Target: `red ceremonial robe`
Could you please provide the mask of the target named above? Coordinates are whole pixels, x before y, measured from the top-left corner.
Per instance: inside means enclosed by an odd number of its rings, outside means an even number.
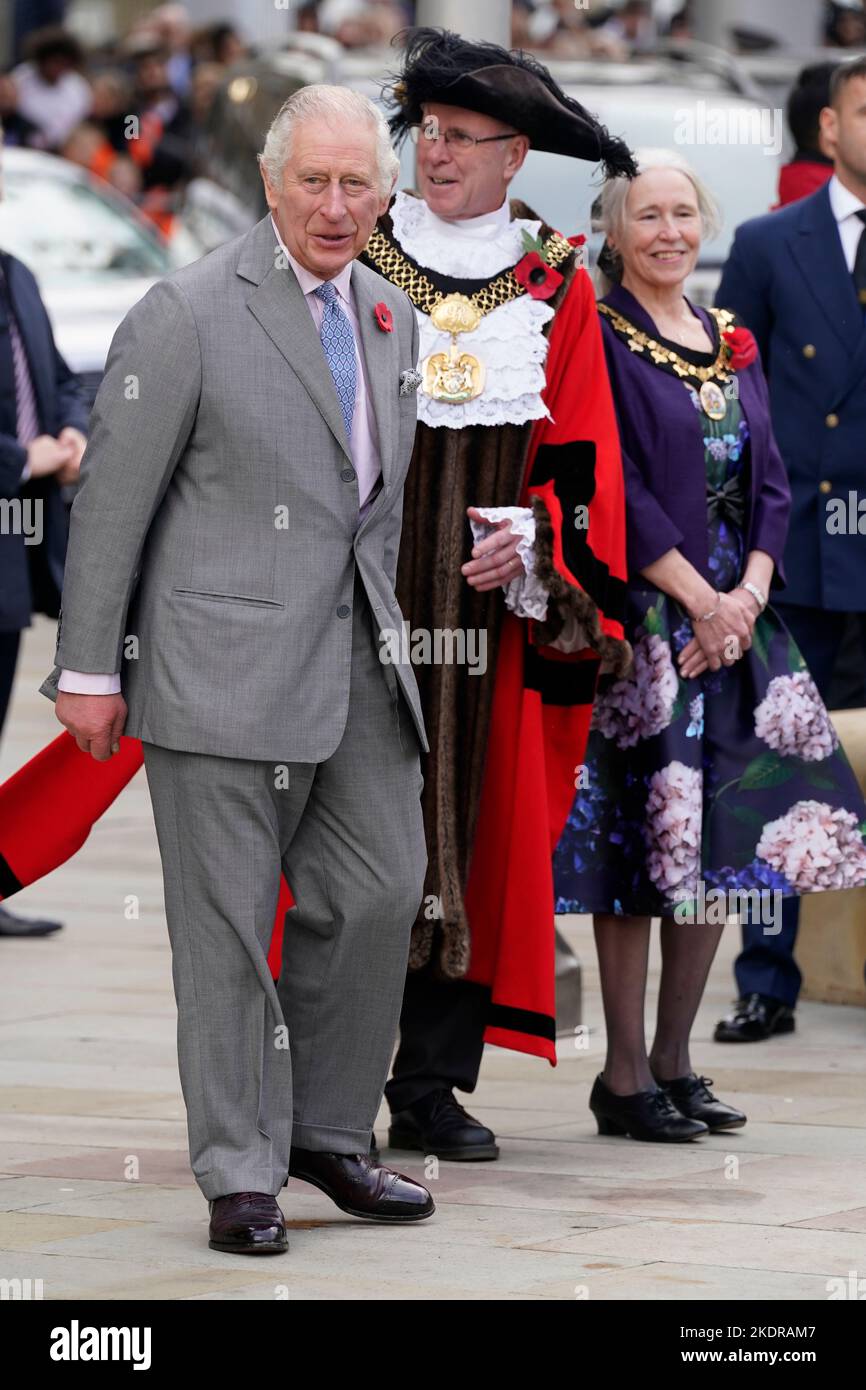
[[[555,1060],[554,903],[552,857],[574,798],[577,770],[584,758],[596,681],[600,668],[623,672],[631,661],[622,626],[626,579],[624,493],[618,434],[591,280],[578,272],[553,322],[546,368],[545,402],[553,419],[537,421],[530,443],[522,504],[533,507],[537,519],[536,567],[552,594],[581,623],[588,646],[570,656],[546,644],[556,636],[556,624],[537,625],[507,614],[502,633],[480,809],[466,898],[472,937],[472,957],[468,977],[492,988],[492,1003],[485,1041]]]

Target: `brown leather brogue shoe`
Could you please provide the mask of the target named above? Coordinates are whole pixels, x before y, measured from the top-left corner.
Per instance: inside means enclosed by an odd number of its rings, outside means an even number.
[[[350,1155],[302,1150],[292,1148],[289,1170],[290,1175],[317,1187],[332,1199],[339,1209],[353,1216],[381,1221],[402,1222],[416,1221],[431,1216],[435,1209],[431,1194],[419,1183],[378,1163],[368,1155],[360,1154]]]
[[[221,1196],[209,1202],[210,1217],[209,1236],[209,1247],[226,1253],[249,1254],[284,1253],[289,1249],[283,1213],[275,1197],[267,1193],[253,1192],[239,1192]]]

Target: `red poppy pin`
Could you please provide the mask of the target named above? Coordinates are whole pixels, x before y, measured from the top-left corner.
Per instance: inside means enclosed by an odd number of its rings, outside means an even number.
[[[578,235],[571,236],[567,238],[569,244],[576,248],[586,244],[586,236],[583,234],[576,234]]]
[[[393,331],[393,316],[391,311],[382,300],[374,306],[374,310],[377,323],[380,330],[389,333]]]
[[[546,262],[544,255],[544,245],[539,239],[531,237],[525,230],[522,238],[527,253],[512,269],[517,280],[533,299],[548,300],[563,282],[563,276]]]
[[[731,369],[735,371],[747,367],[758,358],[758,347],[755,339],[750,330],[742,326],[722,332],[722,337],[727,345],[730,354],[729,363]]]

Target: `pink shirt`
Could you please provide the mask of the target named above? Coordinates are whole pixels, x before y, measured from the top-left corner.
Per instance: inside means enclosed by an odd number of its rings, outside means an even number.
[[[356,396],[350,438],[350,450],[358,482],[360,507],[359,522],[363,519],[373,500],[373,494],[381,477],[378,434],[364,361],[360,351],[360,328],[351,288],[352,261],[333,280],[341,307],[351,322],[354,334],[357,366]],[[121,692],[120,674],[97,674],[63,670],[58,681],[58,690],[84,694],[112,694]],[[274,234],[296,277],[318,330],[321,326],[324,303],[314,292],[324,281],[300,265],[287,249],[272,218]]]
[[[350,438],[350,450],[358,481],[361,519],[365,513],[365,505],[381,476],[378,434],[366,372],[366,368],[360,349],[360,326],[351,290],[351,275],[354,262],[350,262],[332,281],[337,291],[340,306],[351,322],[355,340],[356,361],[358,366],[355,403]],[[324,281],[299,264],[286,247],[272,218],[275,236],[297,279],[317,328],[320,332],[325,303],[314,292]]]

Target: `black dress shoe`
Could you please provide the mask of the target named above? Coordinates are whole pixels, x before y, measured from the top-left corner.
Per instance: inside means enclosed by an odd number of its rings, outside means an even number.
[[[283,1214],[275,1197],[267,1193],[253,1192],[240,1192],[225,1195],[209,1201],[210,1218],[209,1237],[210,1248],[228,1253],[251,1254],[284,1253],[289,1249]]]
[[[389,1131],[389,1147],[411,1150],[453,1161],[495,1160],[500,1153],[493,1132],[473,1117],[458,1103],[450,1090],[440,1089],[425,1096],[406,1109],[393,1115]]]
[[[29,919],[20,917],[11,913],[4,907],[0,906],[0,937],[34,937],[47,935],[62,929],[63,923],[48,919]]]
[[[795,1031],[795,1020],[793,1010],[782,1002],[769,996],[754,993],[738,1000],[734,1006],[733,1012],[716,1025],[714,1040],[721,1042],[750,1042],[764,1040],[775,1034],[786,1034]]]
[[[712,1079],[692,1073],[686,1076],[667,1081],[657,1077],[658,1084],[664,1089],[681,1114],[705,1123],[712,1132],[742,1127],[748,1119],[744,1113],[718,1100],[708,1088],[713,1084]]]
[[[433,1200],[426,1188],[409,1178],[377,1163],[368,1155],[348,1155],[297,1149],[292,1147],[288,1174],[315,1186],[331,1198],[339,1209],[353,1216],[383,1221],[398,1222],[416,1221],[431,1216],[435,1209]]]
[[[663,1089],[648,1089],[626,1096],[618,1095],[609,1090],[600,1073],[595,1081],[588,1105],[596,1118],[599,1135],[629,1135],[634,1139],[653,1142],[685,1142],[707,1134],[709,1130],[705,1123],[685,1116],[677,1108]]]

